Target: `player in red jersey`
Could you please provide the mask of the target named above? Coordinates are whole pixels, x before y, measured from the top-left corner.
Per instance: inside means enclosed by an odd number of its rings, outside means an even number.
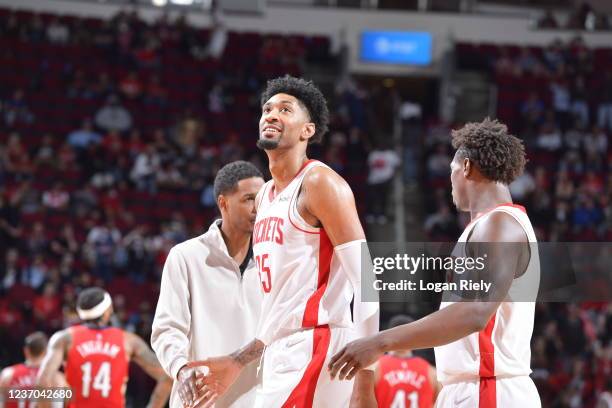
[[[82,291],[77,302],[77,311],[83,324],[71,327],[58,332],[52,336],[38,376],[38,385],[48,387],[64,361],[67,382],[74,392],[69,407],[74,408],[90,407],[101,408],[123,408],[125,404],[125,392],[128,375],[128,363],[133,359],[147,374],[158,380],[147,407],[164,407],[168,399],[172,383],[171,379],[167,377],[151,349],[139,336],[107,325],[113,311],[111,296],[103,289],[94,287]]]
[[[25,358],[24,363],[18,364],[5,368],[0,374],[0,387],[4,389],[32,389],[36,383],[36,377],[47,346],[47,336],[41,332],[36,332],[26,336],[23,351]],[[0,398],[0,408],[30,408],[31,404],[27,401],[11,402],[2,402],[2,398]],[[52,383],[54,387],[59,387],[66,386],[65,378],[59,371],[52,379]]]
[[[387,354],[380,358],[376,365],[375,372],[376,384],[374,392],[376,396],[378,408],[431,408],[441,387],[436,379],[435,368],[422,358],[414,356],[411,351],[402,351]],[[389,324],[389,328],[411,323],[413,319],[405,315],[397,315],[392,318]]]

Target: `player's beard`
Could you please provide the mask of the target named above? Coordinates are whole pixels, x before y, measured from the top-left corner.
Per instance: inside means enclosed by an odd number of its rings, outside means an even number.
[[[257,147],[262,150],[273,150],[279,147],[280,139],[276,140],[268,139],[259,139],[256,144]]]

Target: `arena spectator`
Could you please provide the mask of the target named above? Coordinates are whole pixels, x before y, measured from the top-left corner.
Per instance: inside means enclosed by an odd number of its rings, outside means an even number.
[[[559,27],[559,25],[556,19],[551,10],[547,10],[542,17],[541,16],[537,23],[538,28],[551,29],[555,29]]]
[[[77,149],[86,149],[92,144],[97,144],[101,142],[102,136],[93,129],[93,125],[90,119],[88,118],[82,121],[81,128],[73,131],[68,135],[67,141],[70,146]]]
[[[565,59],[563,51],[563,45],[560,39],[556,39],[544,50],[543,55],[543,59],[546,66],[551,72],[557,72],[561,66],[565,64]]]
[[[32,289],[37,290],[41,288],[48,276],[47,275],[48,270],[47,266],[44,262],[43,254],[39,254],[34,256],[31,262],[23,268],[21,275],[21,283],[32,288]]]
[[[518,74],[518,68],[514,61],[510,57],[507,48],[503,47],[500,50],[500,55],[496,60],[494,64],[494,68],[497,75],[502,76],[512,76]]]
[[[557,127],[555,123],[549,121],[543,124],[540,128],[539,133],[537,137],[537,146],[544,150],[552,151],[556,151],[560,149],[562,145],[561,131]]]
[[[368,168],[369,168],[367,181],[370,193],[368,214],[366,218],[369,222],[375,221],[381,224],[387,223],[387,207],[390,190],[393,177],[397,168],[401,164],[400,159],[395,151],[390,148],[386,142],[378,142],[378,146],[371,151],[368,156]]]
[[[57,211],[62,211],[67,209],[70,200],[70,196],[68,192],[63,188],[63,184],[60,182],[56,182],[50,190],[44,192],[42,196],[42,204],[49,209]]]
[[[156,173],[156,177],[155,181],[157,186],[161,189],[177,190],[183,188],[186,183],[181,173],[177,167],[170,161],[163,161],[160,166]]]
[[[159,155],[156,150],[154,145],[148,144],[145,148],[145,150],[137,156],[130,174],[130,178],[135,182],[138,189],[152,193],[157,192],[156,178],[156,174],[160,167],[161,161]]]
[[[221,113],[225,112],[226,100],[225,92],[222,83],[216,83],[208,94],[208,110],[212,113]]]
[[[0,189],[0,248],[8,248],[15,246],[21,237],[22,231],[20,223],[20,212],[16,202],[19,197],[15,195],[11,198]],[[0,250],[0,255],[2,254],[1,249]]]
[[[54,17],[51,21],[47,28],[46,34],[48,41],[53,44],[64,45],[70,42],[70,32],[67,25],[62,23],[58,17]]]
[[[179,146],[183,155],[191,158],[197,154],[199,145],[201,143],[205,133],[205,128],[202,121],[190,112],[186,112],[183,118],[175,126],[173,137],[174,142]]]
[[[536,187],[535,181],[533,177],[528,170],[525,170],[522,175],[509,185],[510,192],[514,200],[520,203],[529,197],[534,191]]]
[[[124,96],[130,99],[134,99],[138,98],[141,94],[143,90],[143,86],[135,71],[131,71],[126,77],[121,80],[119,84],[119,88]]]
[[[21,282],[19,261],[19,251],[15,248],[8,248],[5,253],[0,265],[1,293],[5,293],[13,287],[17,283]]]
[[[600,89],[601,94],[600,97],[600,101],[598,111],[598,125],[602,128],[612,131],[612,70],[610,70],[605,73],[605,78],[603,83]]]
[[[87,243],[91,252],[93,264],[93,271],[96,276],[104,280],[104,282],[109,282],[113,275],[113,267],[115,264],[118,248],[122,238],[120,231],[116,227],[114,221],[109,220],[93,227],[87,236]]]
[[[542,101],[537,92],[533,91],[529,93],[527,100],[524,101],[521,106],[521,114],[526,127],[535,127],[541,123],[543,119],[545,108],[544,102]]]
[[[4,154],[5,160],[4,166],[8,174],[18,181],[30,179],[34,170],[33,164],[30,153],[22,141],[21,136],[15,132],[10,134]]]
[[[132,125],[132,119],[131,115],[126,108],[121,105],[117,96],[115,94],[108,97],[105,105],[99,109],[95,115],[95,122],[96,126],[106,131],[116,130],[122,132],[129,130]]]
[[[571,100],[567,82],[565,78],[558,78],[558,79],[550,84],[550,90],[552,94],[553,104],[557,122],[563,131],[565,131],[570,122],[570,115],[569,117]]]
[[[168,93],[166,88],[162,84],[159,75],[152,75],[146,87],[144,97],[145,103],[162,106],[162,107],[167,105],[167,97]]]
[[[27,248],[30,255],[46,255],[49,245],[49,241],[46,230],[45,225],[41,222],[35,222],[30,232],[27,236]]]
[[[66,256],[73,256],[77,254],[80,246],[75,235],[74,228],[69,224],[65,224],[62,228],[58,235],[50,242],[49,248],[51,253],[64,262]]]
[[[21,215],[33,214],[38,212],[41,208],[40,199],[40,192],[33,187],[31,180],[27,180],[20,183],[17,188],[13,191],[9,201],[20,210]]]
[[[42,294],[35,298],[32,305],[35,318],[44,325],[48,327],[59,327],[60,323],[59,319],[61,310],[61,299],[58,295],[55,284],[49,282],[44,285]]]
[[[447,145],[441,144],[436,147],[435,152],[429,158],[427,162],[427,166],[428,176],[433,179],[440,178],[448,176],[449,168],[452,159],[449,155]]]
[[[34,164],[37,168],[40,167],[49,167],[53,168],[56,167],[57,161],[54,136],[48,133],[43,136],[40,146],[36,150],[34,157]]]
[[[458,225],[456,216],[451,212],[449,206],[445,203],[441,203],[438,207],[437,211],[426,218],[424,224],[425,231],[428,233],[428,238],[433,241],[451,242],[457,239],[461,233]]]
[[[523,47],[520,52],[520,54],[516,62],[517,66],[522,72],[527,74],[532,73],[536,70],[536,67],[539,63],[538,59],[532,54],[528,47]]]
[[[570,111],[575,115],[575,117],[579,118],[583,124],[588,126],[590,123],[590,115],[587,97],[587,91],[584,77],[579,76],[575,78],[571,91],[571,107]]]

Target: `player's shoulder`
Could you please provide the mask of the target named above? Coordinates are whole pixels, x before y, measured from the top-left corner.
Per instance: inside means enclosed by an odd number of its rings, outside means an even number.
[[[73,331],[85,326],[72,326],[67,328],[60,330],[54,333],[49,340],[49,347],[56,348],[65,348],[71,343]]]
[[[351,190],[346,180],[330,167],[321,163],[321,165],[313,166],[304,176],[302,184],[307,189],[316,189],[317,192],[324,192],[326,188],[337,189],[346,189]]]
[[[523,227],[514,214],[499,208],[492,211],[475,227],[470,241],[475,242],[526,242],[527,238]]]
[[[5,386],[12,381],[13,374],[17,368],[18,368],[19,364],[16,365],[10,366],[4,368],[4,369],[0,370],[0,386]]]

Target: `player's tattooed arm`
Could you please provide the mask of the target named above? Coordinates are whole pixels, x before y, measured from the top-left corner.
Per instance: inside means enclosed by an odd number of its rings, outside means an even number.
[[[157,380],[157,384],[152,393],[147,408],[161,408],[165,406],[170,394],[172,386],[172,379],[166,375],[157,358],[153,352],[141,337],[130,333],[126,333],[126,337],[133,361],[141,367],[148,375]]]
[[[231,354],[231,355],[236,361],[239,364],[243,367],[255,360],[260,358],[263,352],[264,348],[264,343],[257,339],[255,339],[242,348]]]
[[[187,367],[192,368],[204,366],[208,368],[208,374],[205,376],[198,376],[200,383],[198,390],[198,407],[203,405],[208,406],[213,403],[219,396],[223,395],[236,380],[245,366],[251,362],[261,357],[264,349],[264,343],[257,339],[255,339],[240,349],[226,356],[208,358],[207,360],[194,361],[187,364]]]

